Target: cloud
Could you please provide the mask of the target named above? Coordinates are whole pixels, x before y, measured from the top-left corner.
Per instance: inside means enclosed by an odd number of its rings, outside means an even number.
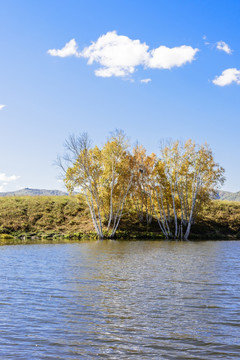
[[[148,83],[152,81],[150,78],[145,78],[147,79],[141,79],[140,82],[143,83]]]
[[[240,70],[238,70],[235,68],[230,68],[225,70],[224,70],[220,76],[216,76],[214,80],[212,81],[215,85],[220,86],[224,86],[229,85],[234,82],[240,85]]]
[[[110,77],[114,76],[119,77],[126,77],[132,75],[135,71],[137,67],[141,65],[145,68],[169,69],[182,66],[187,63],[191,63],[195,58],[195,54],[199,51],[197,48],[194,49],[190,46],[183,45],[179,47],[169,48],[164,45],[150,51],[148,45],[138,40],[133,40],[126,36],[118,35],[116,31],[111,31],[99,37],[96,42],[92,42],[90,46],[86,47],[80,52],[77,51],[77,45],[74,39],[73,39],[60,50],[53,49],[48,51],[49,55],[63,57],[72,55],[80,57],[86,58],[89,65],[96,63],[101,66],[95,70],[95,75],[102,77]]]
[[[0,184],[0,191],[3,191],[4,189],[4,187],[9,183],[2,183],[4,184]]]
[[[0,173],[0,182],[8,182],[15,181],[21,177],[19,176],[14,175],[8,176],[4,173]]]
[[[233,50],[230,48],[228,44],[223,41],[219,41],[215,43],[211,43],[207,41],[207,37],[205,36],[203,36],[204,44],[211,47],[213,50],[213,48],[217,48],[218,50],[223,51],[230,55],[231,53],[232,55]]]
[[[159,46],[161,47],[155,49],[150,52],[150,56],[148,64],[148,67],[152,68],[165,69],[170,69],[174,67],[178,67],[182,66],[188,62],[191,63],[195,58],[195,54],[199,51],[198,49],[194,49],[190,46],[183,45],[179,47],[169,48],[165,46]]]
[[[46,52],[52,56],[56,56],[64,58],[65,57],[73,56],[77,56],[78,58],[79,54],[77,50],[78,48],[78,47],[76,42],[74,38],[67,43],[66,44],[62,49],[51,49]]]
[[[206,45],[210,45],[210,44],[207,39],[207,37],[205,34],[202,38],[204,41],[205,46]]]
[[[2,110],[5,106],[6,108],[6,105],[0,104],[0,110]]]
[[[89,66],[95,62],[101,65],[101,67],[95,71],[96,76],[107,77],[115,76],[118,77],[123,77],[127,76],[135,71],[135,67],[141,65],[146,65],[148,61],[148,47],[145,43],[141,43],[140,40],[132,40],[126,36],[119,35],[114,31],[113,31],[99,37],[97,41],[92,43],[89,47],[84,48],[80,55],[81,56],[88,59]]]
[[[10,182],[18,180],[20,177],[21,176],[14,175],[8,176],[4,173],[0,173],[0,191],[2,191],[8,184]]]
[[[217,42],[216,46],[218,50],[226,52],[227,54],[231,54],[232,52],[232,51],[229,46],[229,45],[224,42],[225,41],[220,41],[218,42]]]

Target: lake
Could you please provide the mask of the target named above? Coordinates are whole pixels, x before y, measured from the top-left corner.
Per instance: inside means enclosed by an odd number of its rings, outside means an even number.
[[[92,241],[78,243],[15,245],[0,246],[0,359],[28,360],[41,359],[60,359],[64,360],[87,359],[218,359],[240,359],[240,241],[177,242],[157,241]]]

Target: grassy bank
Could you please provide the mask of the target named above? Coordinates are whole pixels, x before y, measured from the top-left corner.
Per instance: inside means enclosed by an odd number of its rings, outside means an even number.
[[[50,238],[56,239],[60,237],[69,238],[96,238],[94,230],[88,210],[85,205],[77,200],[76,197],[60,196],[37,196],[35,197],[25,196],[23,197],[8,197],[0,198],[0,237],[5,238],[16,236],[20,239],[31,238]],[[203,210],[193,226],[190,238],[195,239],[240,239],[240,203],[223,201],[214,201]],[[156,221],[152,222],[151,227],[139,222],[137,217],[133,214],[123,218],[117,236],[123,238],[162,238]]]

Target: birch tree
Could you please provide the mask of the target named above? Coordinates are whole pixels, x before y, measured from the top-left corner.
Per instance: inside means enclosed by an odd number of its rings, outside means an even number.
[[[132,184],[133,176],[132,161],[132,157],[129,150],[129,144],[125,135],[122,131],[116,130],[102,148],[103,169],[104,168],[102,179],[104,206],[104,211],[107,222],[107,231],[110,231],[110,236],[112,239],[115,235],[121,219],[124,213],[126,202],[129,195]]]
[[[140,216],[141,221],[145,218],[149,226],[154,216],[157,220],[160,228],[166,239],[188,239],[192,225],[198,213],[206,202],[213,198],[216,190],[224,181],[224,170],[215,161],[211,150],[208,145],[197,146],[191,139],[181,145],[179,141],[174,142],[162,147],[159,159],[155,154],[147,155],[146,149],[139,145],[130,152],[128,140],[122,131],[115,131],[100,150],[98,146],[93,147],[86,133],[77,137],[71,136],[66,142],[66,155],[59,160],[59,164],[65,172],[65,184],[70,192],[76,191],[83,196],[88,206],[95,229],[100,239],[104,238],[105,234],[114,239],[123,215],[129,211],[132,203]]]
[[[156,212],[157,217],[160,227],[166,238],[182,239],[187,240],[189,236],[192,225],[196,216],[202,205],[212,197],[217,187],[223,183],[224,179],[223,175],[224,171],[214,160],[212,152],[208,145],[197,146],[193,141],[189,140],[182,146],[178,141],[165,147],[161,151],[161,158],[156,165],[155,172],[152,182],[155,196]]]
[[[123,215],[126,202],[132,183],[133,176],[131,163],[132,159],[128,150],[129,146],[126,137],[122,131],[115,131],[110,138],[100,150],[97,146],[92,148],[86,133],[78,137],[71,136],[66,142],[67,154],[64,158],[66,162],[70,165],[65,172],[65,182],[66,186],[70,192],[76,191],[83,195],[89,209],[95,229],[100,239],[103,239],[106,232],[112,238],[115,236],[121,219]]]
[[[153,215],[153,196],[152,191],[151,180],[155,164],[157,159],[155,154],[147,155],[146,150],[142,145],[138,145],[134,147],[132,156],[133,160],[133,171],[134,173],[132,194],[133,204],[139,216],[141,222],[145,219],[148,225],[150,225],[152,221]]]
[[[102,158],[100,149],[96,146],[91,149],[91,143],[87,134],[83,134],[78,137],[72,136],[66,141],[65,145],[67,152],[64,159],[68,167],[66,171],[64,166],[61,167],[65,169],[65,178],[64,180],[67,188],[71,193],[75,191],[82,194],[88,206],[95,229],[100,239],[104,238],[102,217],[101,210],[102,206],[101,187],[101,179],[103,172],[103,168],[101,158]]]

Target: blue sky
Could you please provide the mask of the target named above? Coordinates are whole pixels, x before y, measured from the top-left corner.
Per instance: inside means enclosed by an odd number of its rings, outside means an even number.
[[[59,170],[52,165],[58,154],[62,154],[64,140],[72,133],[88,132],[94,142],[101,146],[111,131],[117,128],[125,131],[134,144],[137,140],[151,152],[158,152],[160,141],[168,138],[184,140],[191,138],[198,143],[209,142],[216,159],[226,170],[226,181],[223,190],[240,191],[239,143],[240,127],[239,115],[240,99],[240,2],[236,0],[229,2],[220,0],[152,1],[125,0],[117,1],[92,0],[84,1],[53,1],[9,0],[0,2],[0,79],[0,190],[5,191],[28,187],[35,188],[64,189],[58,178]],[[72,39],[76,40],[66,47]]]

